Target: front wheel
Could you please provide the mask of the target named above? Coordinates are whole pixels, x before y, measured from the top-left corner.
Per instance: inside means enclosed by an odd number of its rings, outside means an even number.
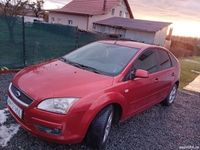
[[[163,104],[166,106],[170,106],[173,102],[174,104],[174,102],[176,98],[177,92],[178,87],[176,83],[172,88],[169,94],[165,100],[164,99]]]
[[[86,139],[86,144],[90,147],[97,149],[101,149],[105,148],[106,142],[108,138],[112,125],[113,118],[114,114],[114,110],[112,105],[105,107],[100,113],[98,113],[96,117],[91,124],[88,131]]]

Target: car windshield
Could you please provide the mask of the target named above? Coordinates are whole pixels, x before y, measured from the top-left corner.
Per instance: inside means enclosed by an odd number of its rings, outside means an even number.
[[[62,59],[66,62],[77,67],[91,71],[95,72],[96,73],[103,74],[111,76],[115,76],[117,75],[126,67],[130,60],[131,60],[138,50],[137,48],[133,48],[124,46],[122,46],[115,44],[111,44],[99,42],[95,42],[95,43],[90,44],[80,48],[64,56]]]

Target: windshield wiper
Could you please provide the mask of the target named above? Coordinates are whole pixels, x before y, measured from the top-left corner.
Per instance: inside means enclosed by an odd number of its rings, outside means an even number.
[[[75,62],[73,62],[69,60],[67,60],[67,59],[63,57],[60,59],[67,63],[79,68],[82,68],[82,65]]]
[[[82,68],[93,72],[99,74],[103,74],[103,72],[98,70],[94,68],[89,66],[81,65]],[[79,63],[79,65],[80,65],[80,64]]]
[[[91,71],[98,74],[102,74],[104,73],[92,67],[84,65],[74,62],[70,61],[63,57],[60,59],[67,63],[79,68]]]

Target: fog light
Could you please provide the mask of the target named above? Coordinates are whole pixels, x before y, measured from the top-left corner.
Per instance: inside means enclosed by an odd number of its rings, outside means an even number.
[[[46,127],[41,125],[37,125],[36,127],[41,131],[49,134],[57,135],[61,134],[61,129],[53,128]]]

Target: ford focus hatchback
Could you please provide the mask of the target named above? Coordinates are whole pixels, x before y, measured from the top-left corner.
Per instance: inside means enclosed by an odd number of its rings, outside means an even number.
[[[117,123],[137,114],[156,104],[161,102],[165,105],[170,106],[175,100],[179,81],[180,71],[178,62],[174,55],[164,48],[156,46],[128,41],[99,41],[85,46],[74,51],[58,59],[29,67],[22,70],[14,77],[9,87],[8,97],[7,102],[10,113],[24,129],[33,134],[44,139],[59,143],[66,144],[81,143],[84,139],[88,146],[95,148],[104,148],[113,123]]]

